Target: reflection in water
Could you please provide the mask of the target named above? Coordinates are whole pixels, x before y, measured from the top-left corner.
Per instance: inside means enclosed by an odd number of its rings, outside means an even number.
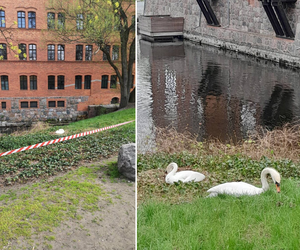
[[[176,71],[172,70],[171,70],[167,67],[166,66],[165,73],[165,106],[164,104],[165,110],[165,119],[166,119],[171,122],[176,120],[177,118],[177,114],[178,96],[176,92]]]
[[[287,88],[280,84],[276,84],[273,91],[269,101],[266,106],[263,112],[263,122],[266,127],[270,129],[272,129],[275,127],[281,126],[293,120],[293,109],[292,111],[293,103],[293,97],[294,93],[293,89]]]
[[[138,128],[138,139],[144,136],[144,132],[139,131],[140,128],[150,127],[148,134],[155,134],[155,127],[163,128],[173,126],[179,132],[189,131],[193,134],[197,134],[200,141],[206,138],[217,138],[224,142],[241,140],[256,132],[257,125],[261,125],[271,129],[293,120],[299,116],[300,89],[298,85],[299,73],[288,69],[284,69],[271,62],[258,60],[254,58],[230,52],[225,52],[212,47],[196,45],[190,42],[174,43],[152,43],[140,40],[138,58],[138,79],[145,79],[137,84]],[[138,150],[143,151],[144,139],[138,143]],[[139,114],[143,117],[141,121]],[[143,66],[147,64],[149,68]],[[149,100],[149,91],[151,95]],[[150,86],[151,90],[147,90]]]

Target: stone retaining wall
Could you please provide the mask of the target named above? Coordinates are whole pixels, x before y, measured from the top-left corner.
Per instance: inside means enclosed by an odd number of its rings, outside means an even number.
[[[49,108],[47,105],[48,98],[43,97],[23,98],[0,98],[0,103],[2,99],[9,100],[11,103],[11,108],[8,110],[1,110],[0,115],[0,124],[13,123],[28,122],[53,120],[54,121],[75,121],[83,116],[87,116],[87,112],[83,111],[78,111],[78,106],[81,102],[85,102],[88,100],[88,96],[78,96],[76,97],[63,97],[66,103],[65,107],[57,108]],[[20,109],[19,105],[20,101],[32,100],[33,99],[38,100],[38,108],[22,108]],[[62,97],[52,97],[51,100],[60,99]]]
[[[257,0],[210,0],[211,5],[214,12],[222,27],[215,27],[207,25],[207,23],[196,0],[146,0],[144,15],[170,15],[173,17],[184,17],[185,21],[184,28],[184,37],[188,39],[203,43],[225,48],[272,60],[300,68],[300,0],[294,4],[284,4],[285,12],[295,36],[295,40],[276,37],[275,33],[261,3]]]

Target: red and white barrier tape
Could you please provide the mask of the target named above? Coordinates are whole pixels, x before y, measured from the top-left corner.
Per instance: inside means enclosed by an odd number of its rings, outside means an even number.
[[[132,122],[135,120],[131,120],[133,121],[130,121],[102,128],[90,131],[77,134],[69,136],[59,138],[54,140],[48,141],[41,143],[24,147],[18,149],[12,150],[6,152],[0,153],[0,157],[3,156],[16,153],[23,151],[37,148],[64,141],[73,139],[84,136],[99,132],[113,128],[127,124]]]

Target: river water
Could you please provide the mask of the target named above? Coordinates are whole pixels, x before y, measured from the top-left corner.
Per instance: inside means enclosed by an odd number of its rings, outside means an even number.
[[[137,64],[137,134],[138,152],[147,152],[155,147],[155,134],[156,128],[174,127],[178,132],[188,131],[197,135],[199,141],[210,138],[216,138],[224,142],[232,141],[236,142],[256,133],[259,126],[269,129],[273,129],[286,123],[298,120],[300,113],[300,70],[286,68],[276,63],[208,46],[204,46],[186,41],[181,41],[169,43],[152,43],[140,39],[138,43]]]

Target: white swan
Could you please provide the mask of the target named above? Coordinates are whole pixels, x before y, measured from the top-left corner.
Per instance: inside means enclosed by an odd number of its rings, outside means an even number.
[[[209,189],[207,192],[211,194],[207,197],[213,197],[218,195],[219,194],[225,194],[237,196],[246,195],[257,195],[262,193],[269,189],[269,185],[266,178],[267,174],[270,174],[274,183],[275,183],[278,194],[280,191],[280,179],[281,179],[280,175],[275,169],[267,167],[262,170],[261,174],[261,178],[262,188],[259,188],[244,182],[230,182],[218,185],[214,187]]]
[[[181,181],[185,183],[186,182],[190,182],[192,181],[197,182],[202,181],[205,177],[204,175],[198,172],[192,171],[183,171],[177,172],[178,168],[178,166],[177,164],[172,162],[167,166],[167,170],[166,172],[168,173],[165,178],[166,183],[171,184],[172,184],[175,182]]]
[[[63,134],[65,132],[64,129],[60,129],[55,132],[57,134]]]

